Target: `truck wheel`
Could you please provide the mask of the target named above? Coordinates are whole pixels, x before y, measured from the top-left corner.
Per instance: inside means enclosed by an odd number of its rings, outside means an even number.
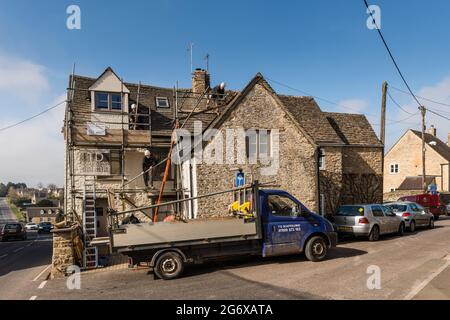
[[[157,260],[154,269],[154,273],[160,278],[165,280],[169,280],[174,279],[180,276],[184,269],[184,263],[182,257],[178,253],[174,252],[167,252],[160,255]]]
[[[307,243],[305,249],[305,254],[308,260],[315,262],[321,261],[325,259],[327,252],[328,251],[326,242],[323,237],[319,236],[315,236],[310,239]]]
[[[369,241],[378,241],[380,236],[380,234],[379,227],[375,225],[372,229],[369,235]]]

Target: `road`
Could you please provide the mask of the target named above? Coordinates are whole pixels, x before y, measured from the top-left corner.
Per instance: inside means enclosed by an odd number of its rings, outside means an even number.
[[[51,262],[52,248],[52,239],[51,235],[40,235],[36,231],[28,233],[28,241],[13,240],[6,242],[0,242],[0,299],[30,299],[28,292],[36,287],[40,280],[44,278],[47,274],[48,267]],[[0,224],[7,222],[16,221],[16,218],[9,208],[4,198],[0,198]]]
[[[218,299],[357,299],[450,299],[450,218],[436,222],[436,228],[432,230],[425,229],[402,237],[384,237],[378,242],[371,242],[363,240],[346,240],[331,252],[328,260],[318,263],[307,262],[302,255],[267,259],[257,258],[249,258],[188,268],[185,277],[171,281],[155,280],[149,270],[121,270],[81,274],[81,290],[68,290],[64,279],[54,280],[43,283],[43,288],[27,292],[37,299]],[[381,275],[380,288],[369,289],[367,283],[371,270],[379,270]]]

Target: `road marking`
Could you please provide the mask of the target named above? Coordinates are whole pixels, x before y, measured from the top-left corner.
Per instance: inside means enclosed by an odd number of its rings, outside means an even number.
[[[0,256],[0,259],[4,258],[9,255],[7,254],[3,254],[5,255]]]
[[[43,281],[42,281],[40,285],[39,284],[38,289],[43,289],[47,282],[47,280]]]
[[[450,255],[448,255],[443,259],[447,261],[446,263],[437,270],[429,275],[424,281],[411,290],[411,292],[406,296],[405,296],[404,300],[411,300],[421,291],[435,278],[446,269],[450,266]]]
[[[41,272],[31,281],[37,281],[48,269],[52,266],[51,264],[49,265]]]
[[[29,300],[36,300],[37,298],[37,296],[32,296],[32,298],[31,296]]]
[[[22,248],[19,248],[13,251],[15,253],[20,251],[24,249],[24,247],[20,247]]]

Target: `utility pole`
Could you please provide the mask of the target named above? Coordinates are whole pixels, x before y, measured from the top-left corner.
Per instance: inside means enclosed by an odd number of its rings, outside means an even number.
[[[425,155],[426,150],[425,147],[426,147],[425,142],[425,133],[426,125],[425,123],[426,109],[424,106],[420,106],[419,109],[421,111],[422,121],[422,183],[423,191],[426,192],[427,190],[426,182],[426,178]]]
[[[388,85],[386,81],[384,81],[382,85],[382,101],[381,110],[380,135],[380,139],[383,145],[385,145],[385,137],[386,117],[386,97],[387,93]]]
[[[209,53],[207,53],[204,59],[206,60],[206,70],[209,74],[209,59],[210,57]]]

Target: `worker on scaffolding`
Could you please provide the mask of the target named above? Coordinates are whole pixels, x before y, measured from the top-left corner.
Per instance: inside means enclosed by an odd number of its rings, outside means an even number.
[[[157,162],[156,160],[149,149],[146,149],[144,153],[143,163],[142,165],[143,169],[143,173],[144,183],[146,187],[146,188],[153,187],[153,182],[152,167],[156,166]]]

